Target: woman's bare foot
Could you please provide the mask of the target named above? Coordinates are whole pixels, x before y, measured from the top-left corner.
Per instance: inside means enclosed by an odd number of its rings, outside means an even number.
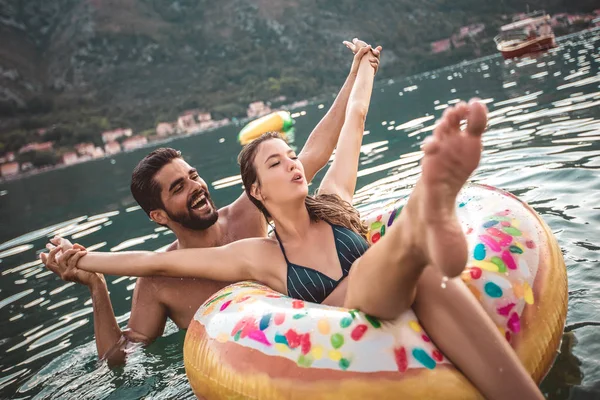
[[[468,104],[463,102],[446,110],[433,134],[423,146],[424,156],[422,163],[422,176],[415,190],[417,197],[415,204],[417,212],[412,217],[412,223],[420,225],[418,229],[420,242],[416,244],[422,250],[427,261],[440,268],[443,274],[450,278],[458,276],[466,266],[468,254],[467,242],[455,212],[455,204],[457,195],[479,163],[482,150],[481,136],[487,126],[487,108],[481,103],[473,100]],[[461,130],[460,124],[463,119],[467,120],[466,130]]]

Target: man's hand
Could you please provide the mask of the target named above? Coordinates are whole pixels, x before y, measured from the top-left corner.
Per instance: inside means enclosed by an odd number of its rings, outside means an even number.
[[[344,41],[344,45],[352,51],[355,55],[351,69],[351,72],[356,73],[358,72],[358,68],[360,64],[361,59],[369,52],[369,61],[371,65],[375,70],[376,75],[379,65],[380,54],[383,47],[378,46],[374,49],[364,41],[354,38],[352,42]]]
[[[69,282],[74,282],[88,286],[101,282],[104,283],[104,279],[103,275],[78,269],[76,266],[79,259],[84,256],[87,252],[84,247],[78,244],[73,245],[69,240],[58,237],[51,239],[51,243],[46,246],[50,251],[48,254],[44,253],[40,254],[40,258],[47,268],[56,274],[63,280]]]

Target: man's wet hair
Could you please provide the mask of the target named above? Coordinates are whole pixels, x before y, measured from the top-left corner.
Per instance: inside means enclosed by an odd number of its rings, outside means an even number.
[[[150,216],[150,212],[157,209],[164,209],[164,205],[161,199],[161,188],[158,182],[154,179],[157,173],[166,165],[175,159],[182,159],[181,152],[171,148],[160,148],[151,152],[138,163],[132,174],[130,190],[134,198],[144,211]]]

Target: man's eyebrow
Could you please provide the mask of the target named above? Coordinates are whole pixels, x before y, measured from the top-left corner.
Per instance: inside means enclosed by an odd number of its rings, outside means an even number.
[[[173,190],[176,186],[183,182],[184,178],[179,178],[172,182],[169,188],[169,192]]]
[[[188,174],[190,175],[196,173],[197,173],[197,169],[193,168],[189,170]]]

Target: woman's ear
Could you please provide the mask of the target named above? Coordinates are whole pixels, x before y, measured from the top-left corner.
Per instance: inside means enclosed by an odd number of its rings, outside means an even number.
[[[261,193],[259,185],[256,182],[252,184],[250,191],[251,196],[257,200],[262,201],[260,202],[264,201],[264,199]]]

